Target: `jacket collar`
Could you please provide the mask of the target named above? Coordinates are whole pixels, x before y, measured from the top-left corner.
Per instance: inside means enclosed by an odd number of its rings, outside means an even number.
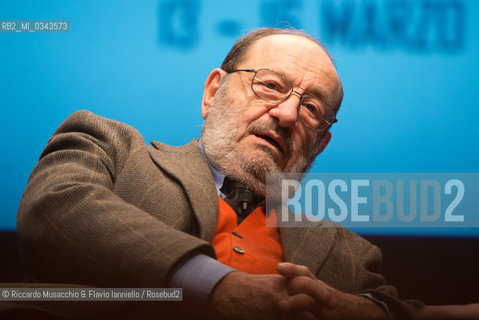
[[[218,202],[214,179],[205,157],[198,146],[198,140],[196,139],[183,146],[170,146],[159,142],[153,141],[151,143],[154,149],[150,149],[150,155],[157,165],[163,169],[184,188],[187,197],[199,224],[200,238],[209,241],[213,238],[217,222]]]

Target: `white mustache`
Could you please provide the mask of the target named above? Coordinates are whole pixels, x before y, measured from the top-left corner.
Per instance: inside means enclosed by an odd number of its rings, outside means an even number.
[[[294,146],[291,134],[291,129],[282,127],[277,123],[272,118],[271,121],[264,122],[262,121],[256,120],[250,123],[247,130],[249,134],[262,131],[272,131],[276,134],[282,138],[286,146],[288,154],[292,153],[294,149]]]

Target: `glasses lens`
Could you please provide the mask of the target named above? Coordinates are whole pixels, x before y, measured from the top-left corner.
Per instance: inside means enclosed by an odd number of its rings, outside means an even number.
[[[278,102],[282,100],[288,96],[292,91],[292,84],[287,80],[278,74],[274,72],[269,70],[262,69],[257,71],[252,83],[252,88],[255,93],[261,98],[267,101],[272,102]]]
[[[252,88],[254,93],[260,98],[269,102],[275,103],[283,101],[290,96],[293,91],[293,86],[291,82],[276,72],[265,69],[261,69],[256,72],[252,82]],[[326,130],[331,124],[334,118],[334,113],[331,107],[315,96],[307,95],[303,95],[301,98],[301,104],[299,110],[299,120],[305,125],[311,129],[318,131]]]
[[[301,105],[299,109],[299,117],[301,121],[307,126],[313,129],[321,131],[327,129],[331,122],[334,116],[332,109],[325,103],[316,97],[307,95],[304,95],[301,101]]]

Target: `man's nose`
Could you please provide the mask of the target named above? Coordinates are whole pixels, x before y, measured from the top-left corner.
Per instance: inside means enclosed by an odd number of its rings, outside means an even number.
[[[269,111],[269,115],[278,119],[280,126],[285,127],[291,127],[291,128],[295,126],[298,119],[299,105],[300,101],[300,97],[294,90],[293,93],[284,101],[275,105]]]

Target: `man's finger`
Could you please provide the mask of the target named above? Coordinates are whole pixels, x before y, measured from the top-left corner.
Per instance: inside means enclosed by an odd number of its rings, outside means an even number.
[[[314,300],[317,305],[328,309],[332,309],[336,308],[337,304],[334,293],[334,289],[331,288],[324,283],[318,280],[305,276],[300,276],[291,279],[287,282],[286,287],[288,291],[291,295],[307,294],[309,296]]]
[[[282,262],[277,265],[277,271],[283,276],[288,279],[299,276],[304,276],[308,277],[315,278],[313,274],[311,272],[306,266],[298,265],[286,262]]]
[[[278,305],[279,309],[283,312],[290,313],[298,313],[303,311],[310,310],[314,306],[315,302],[311,297],[305,294],[295,294],[297,295],[290,296],[279,301]]]

